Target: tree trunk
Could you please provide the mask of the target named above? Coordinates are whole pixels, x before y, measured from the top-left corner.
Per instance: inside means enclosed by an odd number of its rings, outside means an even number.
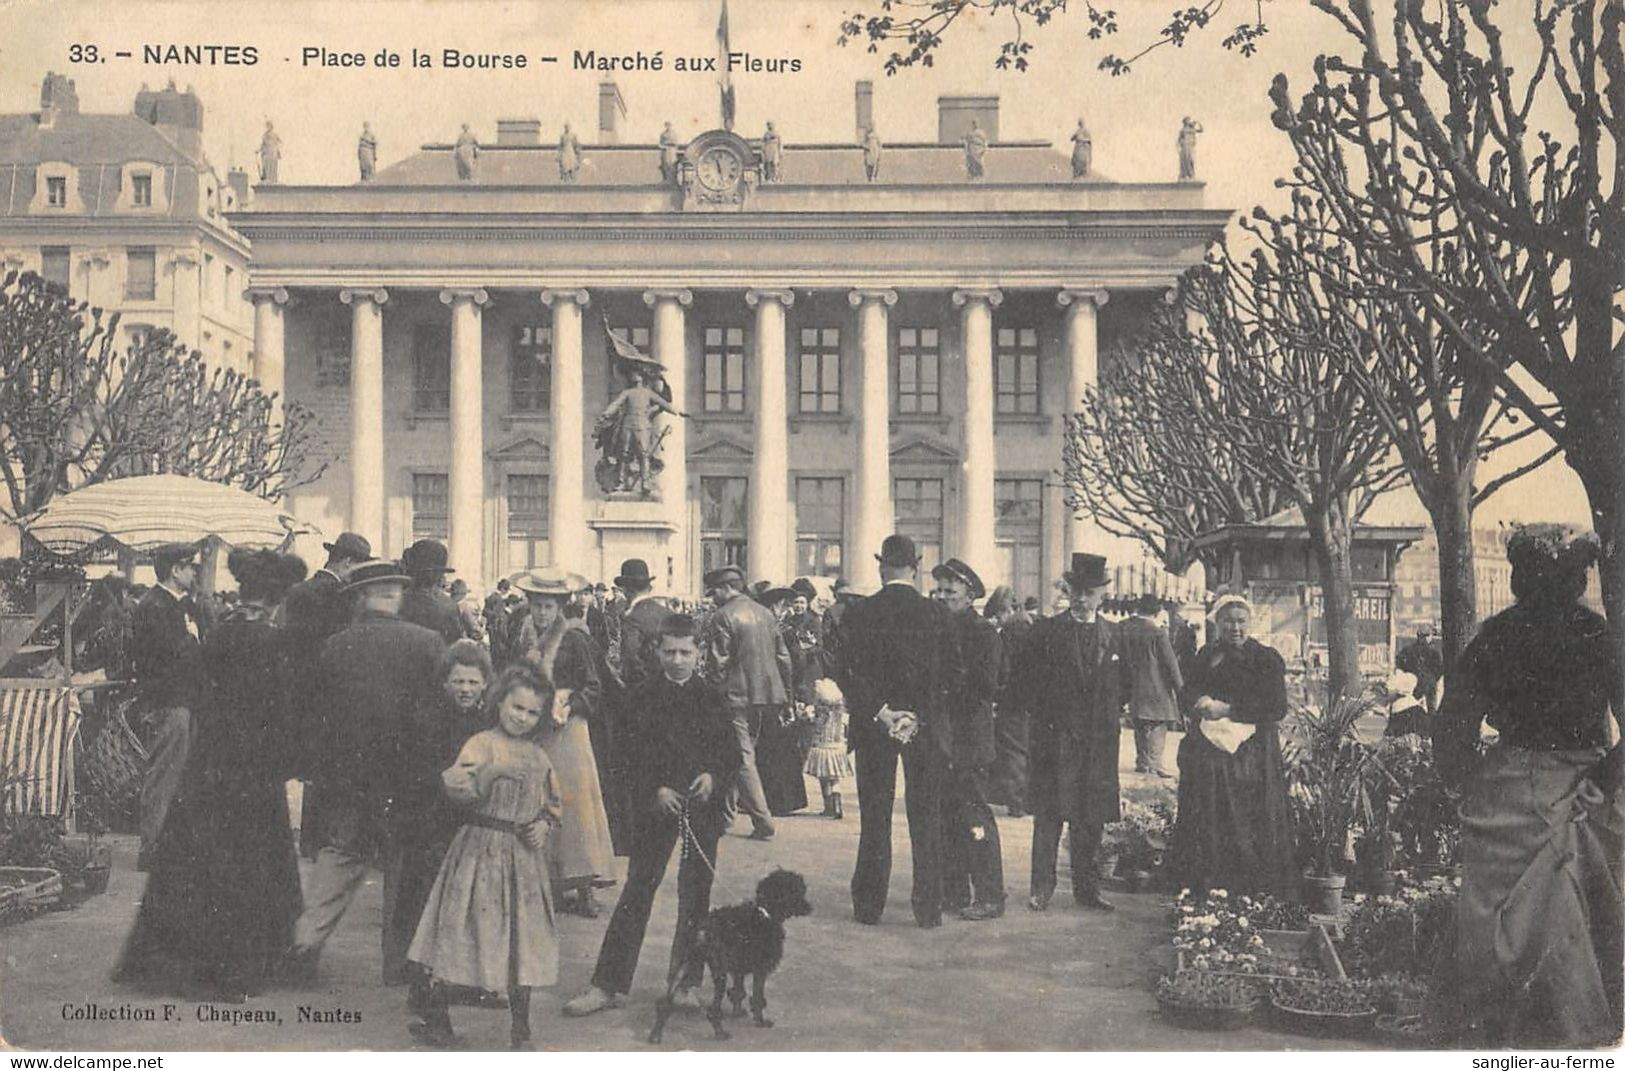
[[[1476,631],[1477,623],[1473,533],[1472,529],[1473,513],[1470,473],[1432,500],[1424,500],[1435,528],[1438,546],[1440,617],[1443,664],[1447,673]]]
[[[1319,571],[1328,648],[1328,685],[1330,698],[1357,693],[1362,684],[1354,611],[1354,591],[1352,571],[1352,529],[1345,497],[1340,496],[1324,506],[1304,509],[1311,546]]]
[[[1589,499],[1594,528],[1603,549],[1599,568],[1604,608],[1615,650],[1625,651],[1625,487],[1621,486],[1619,469],[1606,465],[1586,466],[1570,452],[1569,461],[1581,478]],[[1614,683],[1613,698],[1616,715],[1625,731],[1625,671]]]

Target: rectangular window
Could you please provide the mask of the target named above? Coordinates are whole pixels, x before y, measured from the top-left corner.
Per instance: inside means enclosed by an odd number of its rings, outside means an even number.
[[[934,415],[940,413],[940,397],[939,376],[940,366],[939,331],[935,328],[902,327],[898,333],[896,398],[897,412],[902,415]]]
[[[335,316],[319,318],[314,323],[315,336],[313,343],[316,387],[326,389],[347,389],[350,382],[350,325],[348,321]]]
[[[844,480],[838,477],[800,477],[796,479],[797,527],[797,575],[841,576],[843,572],[844,498]]]
[[[550,504],[548,479],[547,475],[510,473],[506,478],[508,568],[515,570],[538,567],[547,561]]]
[[[414,350],[413,409],[418,412],[449,412],[450,394],[450,335],[448,326],[436,324],[420,324],[414,330]]]
[[[743,328],[736,327],[709,326],[704,329],[703,373],[704,385],[704,411],[709,412],[743,413],[745,409],[745,345]]]
[[[745,477],[719,476],[703,476],[701,480],[701,541],[703,568],[707,572],[726,565],[734,565],[748,571],[747,523],[748,481]]]
[[[46,178],[47,198],[47,206],[55,208],[67,207],[67,178],[63,176],[51,176]]]
[[[47,281],[66,289],[70,288],[70,251],[68,247],[43,247],[41,251],[41,276]]]
[[[837,327],[803,327],[800,331],[799,372],[799,410],[803,413],[838,413],[840,408],[840,333]]]
[[[897,532],[913,539],[921,556],[919,574],[923,579],[942,559],[943,523],[944,512],[943,495],[943,481],[939,479],[898,478],[893,481],[893,493]]]
[[[152,194],[153,182],[152,175],[148,173],[132,175],[132,203],[134,207],[143,208],[152,206]]]
[[[151,247],[132,247],[127,250],[126,288],[125,297],[130,300],[156,300],[156,250]]]
[[[996,331],[995,370],[996,413],[1003,415],[1037,414],[1039,410],[1039,354],[1036,328],[1001,327]]]
[[[1044,596],[1040,590],[1042,565],[1043,521],[1043,481],[1039,479],[996,479],[995,484],[995,541],[1000,554],[999,571],[988,585],[1003,583],[1011,585],[1018,597]]]
[[[549,410],[551,393],[551,326],[546,324],[522,324],[515,325],[510,360],[510,412],[542,412]]]
[[[449,475],[442,473],[415,473],[412,478],[412,535],[414,540],[421,539],[445,540],[448,535],[449,491]]]

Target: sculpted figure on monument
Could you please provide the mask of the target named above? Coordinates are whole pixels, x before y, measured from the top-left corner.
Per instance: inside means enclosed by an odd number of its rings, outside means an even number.
[[[377,157],[377,141],[368,122],[364,122],[363,129],[358,142],[357,153],[360,177],[361,182],[369,181],[374,177]]]
[[[875,126],[871,125],[866,130],[862,144],[865,173],[867,181],[872,182],[877,181],[882,151],[882,145],[877,133]]]
[[[980,129],[978,121],[973,119],[969,130],[963,140],[967,178],[974,180],[984,177],[984,158],[988,150],[989,144],[986,133]]]
[[[281,139],[274,130],[272,122],[268,120],[258,153],[260,182],[266,184],[274,184],[278,182],[278,169],[281,153]]]
[[[473,180],[475,173],[475,167],[479,154],[479,148],[477,140],[471,131],[469,124],[464,123],[453,150],[453,159],[456,166],[457,176],[460,180]]]
[[[666,121],[658,140],[659,150],[659,164],[662,184],[675,185],[678,179],[678,161],[680,144],[670,121]]]
[[[594,472],[601,489],[608,494],[627,494],[646,499],[656,498],[656,479],[665,466],[659,456],[661,446],[670,429],[657,426],[657,415],[662,412],[681,418],[688,416],[672,404],[671,391],[664,378],[664,366],[642,354],[606,325],[607,334],[631,383],[606,408],[595,423],[593,437],[600,456]]]
[[[582,162],[582,157],[578,140],[571,128],[570,124],[566,123],[558,145],[558,165],[561,182],[572,183],[576,181]]]
[[[1092,145],[1091,136],[1083,120],[1080,116],[1075,130],[1071,137],[1073,148],[1071,161],[1073,178],[1077,179],[1088,176],[1092,161]]]
[[[1192,180],[1196,179],[1195,152],[1197,136],[1203,132],[1201,125],[1188,116],[1183,119],[1181,128],[1177,141],[1179,164],[1179,180]]]
[[[775,183],[782,181],[783,142],[772,121],[768,121],[761,142],[762,166],[762,182]]]

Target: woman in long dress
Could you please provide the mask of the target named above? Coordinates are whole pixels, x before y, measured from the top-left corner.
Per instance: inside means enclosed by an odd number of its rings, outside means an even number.
[[[1602,618],[1579,603],[1598,547],[1595,540],[1554,524],[1519,529],[1506,545],[1515,604],[1487,621],[1445,677],[1446,690],[1433,738],[1442,775],[1463,787],[1461,857],[1463,871],[1452,952],[1444,958],[1426,1016],[1432,1028],[1455,1043],[1477,1047],[1532,1046],[1563,1049],[1617,1044],[1621,1031],[1622,902],[1625,806],[1620,793],[1623,752],[1617,743],[1618,697],[1622,657]],[[1482,722],[1497,730],[1498,740],[1481,758],[1477,752]]]
[[[228,556],[228,567],[239,584],[239,603],[210,634],[201,651],[212,691],[203,716],[198,719],[182,787],[157,844],[140,911],[113,977],[118,981],[143,981],[211,1000],[238,1002],[262,988],[293,939],[293,926],[303,906],[284,783],[292,769],[294,736],[288,704],[294,669],[284,632],[272,623],[272,613],[290,588],[304,578],[305,566],[298,558],[265,550],[236,549]]]
[[[544,675],[556,690],[550,715],[545,720],[538,739],[554,765],[564,806],[562,826],[549,842],[547,854],[555,895],[562,905],[573,894],[573,911],[591,919],[599,914],[593,888],[614,885],[616,878],[613,848],[589,722],[601,715],[601,684],[592,642],[584,620],[565,618],[562,608],[579,585],[573,575],[551,567],[521,574],[513,583],[530,601],[530,615],[521,627],[517,655]]]
[[[1213,613],[1218,638],[1198,651],[1181,695],[1188,726],[1177,755],[1180,774],[1177,817],[1170,847],[1174,872],[1181,884],[1198,892],[1222,888],[1234,894],[1256,892],[1287,894],[1293,889],[1293,856],[1287,792],[1277,727],[1287,711],[1283,659],[1276,651],[1248,637],[1252,610],[1244,598],[1232,594],[1219,599]]]
[[[508,991],[512,1048],[528,1048],[530,990],[557,980],[558,945],[544,849],[549,829],[559,823],[561,804],[554,768],[536,738],[547,716],[552,688],[528,665],[508,669],[492,689],[490,711],[497,725],[471,736],[442,777],[446,796],[468,810],[438,872],[408,954],[434,981],[422,1020],[411,1025],[412,1034],[429,1045],[448,1048],[455,1040],[448,1013],[448,986]]]

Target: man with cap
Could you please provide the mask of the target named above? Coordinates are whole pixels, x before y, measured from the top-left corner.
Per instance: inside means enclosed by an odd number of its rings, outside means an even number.
[[[833,666],[837,660],[840,640],[838,635],[840,624],[850,605],[861,600],[862,596],[853,591],[850,582],[844,577],[838,577],[832,585],[833,603],[823,613],[821,628],[823,653],[827,665]]]
[[[294,976],[309,975],[322,948],[365,878],[369,861],[387,846],[388,803],[404,788],[404,759],[417,718],[435,706],[440,686],[436,669],[446,644],[439,633],[401,618],[401,608],[411,578],[395,562],[371,562],[352,570],[345,590],[355,601],[354,623],[325,642],[318,669],[324,722],[320,733],[321,765],[317,775],[322,797],[317,833],[320,849],[305,886],[305,910],[296,924],[288,971]],[[393,953],[405,948],[418,919],[395,918],[393,889],[386,880],[384,899],[385,983],[405,980],[391,976],[405,967]]]
[[[197,580],[199,547],[195,544],[167,544],[154,553],[155,584],[141,598],[132,614],[130,652],[144,721],[151,731],[147,738],[148,764],[141,793],[139,825],[141,844],[137,867],[146,870],[182,779],[193,736],[193,717],[207,697],[208,682],[200,651],[199,610],[192,596]]]
[[[775,833],[755,756],[765,718],[778,718],[789,701],[790,656],[774,614],[746,594],[743,576],[737,566],[727,565],[705,574],[703,580],[717,607],[707,621],[701,643],[705,680],[724,691],[742,759],[737,778],[724,797],[724,820],[728,825],[741,808],[753,823],[752,839],[770,840]]]
[[[1184,683],[1168,631],[1156,619],[1162,610],[1162,600],[1154,594],[1143,594],[1134,601],[1134,615],[1120,625],[1124,659],[1130,684],[1130,710],[1133,721],[1136,750],[1136,771],[1167,779],[1174,776],[1163,767],[1166,734],[1170,725],[1177,725],[1180,719],[1177,696]]]
[[[400,563],[402,571],[411,577],[411,587],[405,594],[400,611],[401,619],[437,631],[448,645],[463,637],[464,632],[461,614],[456,602],[444,591],[445,575],[456,571],[448,566],[448,552],[444,544],[429,538],[412,543],[402,555]]]
[[[1108,582],[1105,557],[1075,552],[1064,578],[1069,591],[1068,610],[1035,624],[1017,664],[1017,699],[1028,712],[1030,741],[1029,805],[1034,817],[1030,909],[1046,910],[1055,890],[1059,840],[1063,826],[1067,827],[1074,899],[1079,905],[1108,912],[1113,906],[1100,895],[1096,862],[1103,826],[1121,818],[1117,769],[1121,720],[1129,692],[1117,626],[1097,616]]]
[[[906,778],[906,808],[913,863],[912,906],[917,924],[924,929],[940,926],[943,907],[941,797],[953,749],[953,731],[947,698],[958,691],[960,668],[949,611],[914,588],[919,558],[912,539],[895,533],[884,540],[878,557],[882,587],[878,594],[850,606],[842,620],[835,678],[847,700],[850,723],[848,745],[854,750],[860,809],[860,841],[851,887],[855,920],[877,926],[885,909],[891,869],[891,827],[899,758]]]
[[[984,585],[971,566],[953,557],[932,569],[941,601],[952,616],[962,676],[961,686],[949,697],[949,713],[953,728],[953,752],[943,798],[944,850],[944,907],[973,922],[995,919],[1003,916],[1005,895],[1000,837],[991,807],[991,770],[996,757],[993,707],[1000,675],[1001,645],[998,628],[975,611],[973,603],[985,595]]]

